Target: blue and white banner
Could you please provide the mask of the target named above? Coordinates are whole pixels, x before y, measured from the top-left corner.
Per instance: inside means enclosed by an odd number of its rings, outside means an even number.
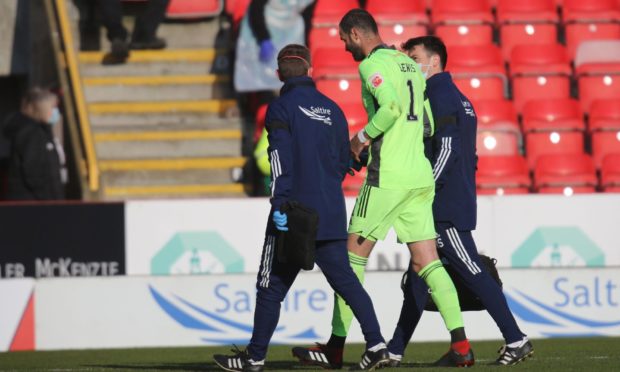
[[[39,350],[98,348],[246,344],[251,336],[255,298],[256,276],[247,274],[225,275],[43,279],[36,282],[36,346]],[[571,269],[505,269],[500,272],[508,302],[523,332],[532,338],[576,336],[620,336],[620,268],[592,269],[575,268]],[[282,306],[280,322],[271,342],[283,344],[310,344],[329,339],[333,293],[321,273],[301,273]],[[400,285],[401,274],[372,272],[367,274],[365,285],[374,303],[385,338],[389,340],[399,317],[402,296]],[[472,340],[500,339],[502,335],[487,312],[465,312],[464,317],[468,335]],[[438,313],[426,312],[414,335],[413,341],[449,341],[449,336]],[[363,342],[363,337],[355,321],[349,337],[349,342]]]

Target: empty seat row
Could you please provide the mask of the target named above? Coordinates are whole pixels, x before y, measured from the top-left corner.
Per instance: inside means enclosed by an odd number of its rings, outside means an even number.
[[[408,38],[427,34],[431,31],[442,38],[446,44],[484,44],[493,42],[494,28],[498,29],[504,59],[508,60],[513,47],[520,44],[547,44],[557,42],[563,35],[572,60],[577,47],[582,41],[596,39],[620,39],[620,8],[611,0],[581,1],[568,1],[562,8],[562,18],[557,11],[554,0],[525,0],[521,1],[501,0],[497,5],[497,22],[487,0],[468,0],[464,1],[440,0],[433,2],[429,18],[420,0],[396,1],[368,0],[366,7],[376,18],[385,43],[398,45]],[[341,1],[319,0],[316,7],[310,38],[310,47],[334,45],[337,41],[337,25],[339,20],[346,11],[359,5],[356,0],[345,0]]]
[[[563,194],[568,196],[580,193],[590,193],[598,190],[606,192],[620,192],[620,153],[610,155],[606,157],[599,178],[591,158],[585,153],[562,155],[554,154],[542,156],[531,176],[525,158],[519,155],[514,155],[487,157],[479,157],[477,165],[476,179],[477,193],[481,195],[497,195],[524,194],[532,192],[551,194]],[[366,175],[366,169],[352,176],[348,175],[343,183],[343,190],[348,197],[357,195]]]
[[[572,94],[572,82],[576,81],[578,94],[582,110],[586,113],[594,100],[609,97],[620,97],[620,40],[590,42],[584,43],[580,49],[574,72],[566,56],[565,48],[559,44],[518,46],[513,49],[513,56],[506,70],[498,48],[494,45],[476,46],[450,46],[447,53],[458,58],[449,58],[447,68],[452,74],[456,84],[471,100],[495,99],[512,95],[517,112],[521,113],[526,103],[531,100],[548,98],[563,99],[570,98]],[[337,85],[342,77],[348,77],[352,80],[357,79],[357,65],[343,48],[319,48],[313,55],[315,71],[314,75],[317,79],[326,78],[338,79]]]
[[[599,179],[591,157],[583,153],[562,155],[554,154],[542,156],[534,169],[532,182],[525,158],[518,155],[479,158],[476,182],[479,194],[522,194],[531,191],[542,193],[556,193],[568,195],[593,192],[598,188],[603,191],[610,192],[620,192],[620,153],[608,155],[604,160]]]

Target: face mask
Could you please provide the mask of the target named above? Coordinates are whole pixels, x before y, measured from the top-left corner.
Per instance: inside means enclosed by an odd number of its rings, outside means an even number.
[[[61,118],[61,115],[59,110],[58,107],[54,107],[52,110],[52,112],[48,120],[48,123],[53,126],[59,122]]]
[[[426,79],[428,79],[429,73],[430,67],[431,69],[431,64],[422,64],[418,63],[420,70],[425,78]],[[426,66],[426,72],[424,69]]]

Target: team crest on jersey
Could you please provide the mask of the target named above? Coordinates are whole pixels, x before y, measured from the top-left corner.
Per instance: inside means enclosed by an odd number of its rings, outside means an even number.
[[[298,106],[301,111],[307,116],[311,119],[323,122],[323,123],[328,125],[332,125],[331,117],[331,110],[321,107],[316,107],[312,106],[309,108],[305,108],[301,106]]]
[[[379,73],[374,73],[369,79],[370,84],[375,88],[377,88],[382,84],[384,80],[381,74]]]

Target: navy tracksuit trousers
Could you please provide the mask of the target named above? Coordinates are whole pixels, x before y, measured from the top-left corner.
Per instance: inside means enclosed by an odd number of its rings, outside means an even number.
[[[253,334],[247,350],[251,358],[256,362],[265,359],[269,342],[278,323],[280,312],[281,304],[301,268],[293,267],[280,263],[275,257],[275,235],[266,235],[257,282],[257,292]],[[322,271],[331,287],[340,294],[351,308],[361,326],[368,348],[384,342],[372,303],[370,298],[350,266],[346,244],[346,240],[332,240],[328,241],[317,241],[316,247],[315,262]]]
[[[447,260],[451,268],[456,271],[462,281],[480,300],[497,325],[507,343],[511,343],[521,340],[524,335],[520,330],[508,306],[501,288],[486,270],[479,258],[476,246],[470,231],[459,231],[451,223],[435,223],[436,230],[439,235],[437,242],[438,253],[442,260]],[[412,269],[410,264],[407,280],[403,283],[404,299],[399,320],[393,336],[388,345],[389,352],[398,355],[403,355],[405,349],[410,340],[422,314],[428,298],[428,288],[424,282]]]

